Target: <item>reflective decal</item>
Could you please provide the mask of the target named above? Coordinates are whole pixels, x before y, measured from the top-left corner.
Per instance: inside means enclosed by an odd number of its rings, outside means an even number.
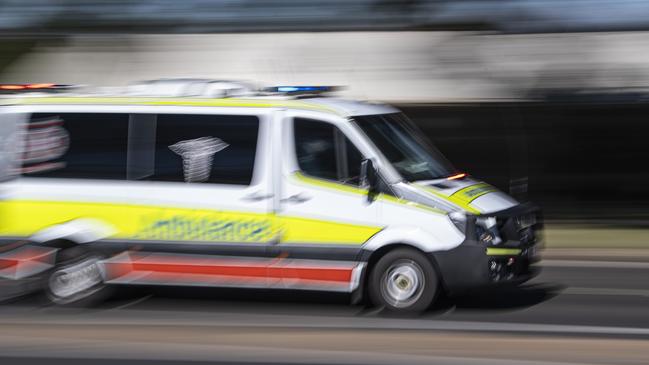
[[[55,256],[58,249],[49,247],[44,247],[29,245],[25,245],[8,251],[0,253],[0,278],[17,280],[37,274],[49,269],[54,266]]]
[[[261,242],[271,240],[274,235],[271,219],[239,219],[235,216],[207,214],[201,217],[178,215],[168,218],[158,219],[142,224],[143,228],[134,236],[135,239],[158,240],[187,241],[237,242]]]
[[[486,254],[492,256],[512,256],[519,255],[522,251],[521,249],[505,248],[487,248],[486,250]]]
[[[52,162],[63,156],[69,148],[69,134],[63,126],[63,120],[57,117],[31,122],[27,126],[26,130],[19,134],[19,146],[20,162],[23,167],[22,173],[30,173],[47,171],[65,167],[65,162]]]
[[[468,204],[477,198],[488,193],[497,191],[496,188],[486,183],[479,183],[474,185],[464,188],[458,191],[451,195],[451,196],[455,197],[464,201]]]
[[[125,252],[102,262],[104,269],[104,280],[109,283],[136,284],[210,286],[229,287],[283,288],[350,292],[359,287],[361,272],[364,268],[364,263],[345,261],[330,261],[276,258],[227,257],[181,254],[171,254],[144,252]]]
[[[486,183],[480,182],[460,189],[450,194],[446,194],[439,190],[431,186],[423,185],[417,185],[438,197],[446,200],[460,207],[468,212],[475,214],[480,214],[480,211],[470,205],[471,202],[481,196],[489,193],[498,191],[496,188]]]
[[[66,202],[12,200],[0,202],[0,209],[3,219],[0,223],[0,236],[29,237],[43,230],[81,217],[94,219],[105,222],[116,229],[112,238],[122,238],[132,240],[181,241],[252,243],[263,243],[278,240],[283,243],[321,243],[361,245],[382,229],[381,227],[369,226],[297,217],[279,217],[272,213],[257,213],[169,207],[81,202]]]

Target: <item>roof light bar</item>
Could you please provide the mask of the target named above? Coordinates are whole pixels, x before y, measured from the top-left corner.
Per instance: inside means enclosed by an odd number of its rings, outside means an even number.
[[[31,89],[42,89],[53,88],[58,85],[56,85],[52,83],[39,83],[35,84],[31,84],[25,85],[26,88]]]
[[[52,91],[52,92],[74,88],[76,86],[70,85],[66,85],[50,83],[31,83],[29,84],[0,84],[0,91],[10,92],[18,92],[41,91]]]
[[[264,91],[274,93],[297,94],[311,94],[331,92],[339,90],[339,87],[331,86],[290,86],[287,85],[283,86],[277,86],[265,88]]]

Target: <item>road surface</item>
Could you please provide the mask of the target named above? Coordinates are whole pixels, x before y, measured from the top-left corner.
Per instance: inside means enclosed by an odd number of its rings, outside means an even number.
[[[249,364],[303,363],[341,364],[649,364],[649,263],[641,261],[626,262],[565,260],[544,260],[542,274],[518,290],[506,289],[442,299],[429,312],[417,317],[396,316],[359,305],[348,305],[348,296],[313,293],[237,290],[146,288],[122,290],[112,299],[92,309],[45,307],[38,297],[27,297],[0,305],[0,364],[155,364],[172,365],[184,363]]]

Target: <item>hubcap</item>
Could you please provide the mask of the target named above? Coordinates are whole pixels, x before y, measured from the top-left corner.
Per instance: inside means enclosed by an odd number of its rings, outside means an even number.
[[[396,262],[388,268],[382,278],[381,289],[382,294],[385,300],[393,306],[401,308],[408,307],[417,301],[420,297],[423,291],[425,284],[425,280],[423,272],[420,266],[412,260],[403,260]]]
[[[97,259],[93,258],[81,262],[68,267],[62,268],[56,271],[50,276],[49,283],[49,287],[52,294],[57,297],[62,299],[66,299],[78,296],[82,296],[84,292],[102,282],[102,278]]]

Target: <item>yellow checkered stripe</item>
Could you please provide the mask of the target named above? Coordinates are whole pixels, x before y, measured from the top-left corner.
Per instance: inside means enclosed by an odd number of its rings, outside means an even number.
[[[283,243],[315,243],[361,245],[383,228],[379,227],[359,225],[297,217],[280,217],[272,213],[257,213],[183,208],[163,206],[151,206],[86,202],[16,200],[0,201],[0,213],[3,218],[0,224],[0,236],[28,237],[44,229],[81,218],[91,218],[110,226],[115,233],[109,238],[118,239],[153,241],[221,242],[244,243],[265,243],[278,240]]]
[[[53,96],[51,97],[25,98],[14,99],[16,104],[29,105],[139,105],[162,106],[185,106],[208,107],[236,107],[259,108],[292,108],[296,109],[320,111],[336,114],[340,114],[337,110],[324,106],[297,100],[275,100],[253,99],[223,98],[224,99],[212,98],[158,98],[136,97],[69,97]]]
[[[347,184],[339,183],[322,179],[310,177],[299,172],[294,172],[293,177],[300,182],[309,185],[320,187],[326,189],[339,191],[358,195],[367,196],[369,190],[360,188]],[[377,199],[383,201],[406,206],[415,209],[425,210],[437,214],[446,214],[445,211],[407,200],[398,198],[394,196],[381,193],[378,195]]]
[[[426,191],[434,195],[450,202],[460,207],[470,213],[477,214],[482,213],[478,210],[470,205],[471,202],[479,197],[498,190],[496,188],[486,183],[478,183],[459,190],[450,195],[446,195],[431,187],[426,186],[422,186]]]

